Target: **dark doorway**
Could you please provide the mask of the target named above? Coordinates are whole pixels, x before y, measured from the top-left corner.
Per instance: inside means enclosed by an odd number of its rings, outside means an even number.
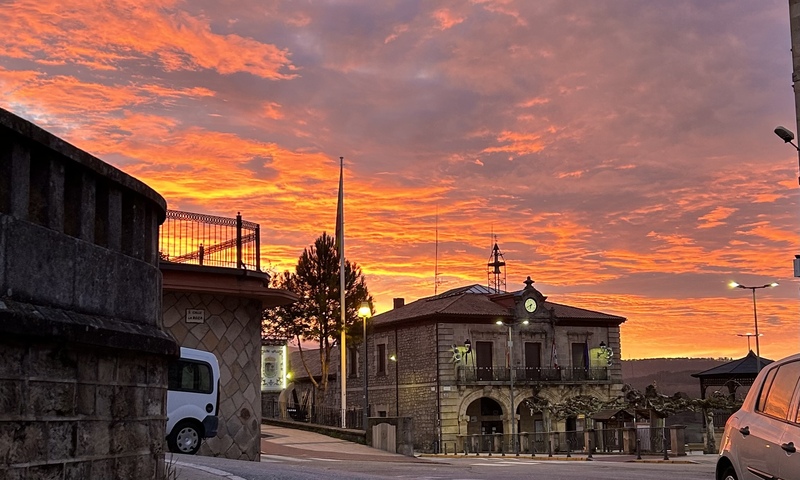
[[[485,380],[492,380],[493,376],[493,358],[492,354],[493,342],[484,342],[478,341],[476,344],[476,371],[478,381]]]
[[[540,380],[541,355],[541,343],[535,342],[525,342],[524,346],[525,366],[525,378],[529,380]]]

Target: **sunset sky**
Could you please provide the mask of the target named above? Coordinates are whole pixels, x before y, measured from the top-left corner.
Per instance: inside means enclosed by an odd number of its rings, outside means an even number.
[[[362,266],[379,313],[391,308],[393,296],[411,301],[434,294],[437,211],[439,291],[487,281],[486,266],[495,234],[507,262],[508,290],[519,290],[528,275],[551,301],[627,317],[622,329],[622,358],[673,356],[740,357],[747,353],[747,339],[736,335],[754,331],[751,292],[726,286],[732,279],[749,286],[778,281],[781,286],[757,292],[762,356],[776,359],[800,350],[800,296],[791,261],[800,251],[800,219],[797,152],[772,133],[777,124],[795,130],[788,0],[692,1],[599,0],[331,1],[13,0],[0,3],[0,105],[149,184],[166,198],[169,208],[232,217],[237,213],[261,225],[263,262],[276,272],[293,268],[302,250],[324,231],[334,232],[340,155],[345,158],[346,257]]]

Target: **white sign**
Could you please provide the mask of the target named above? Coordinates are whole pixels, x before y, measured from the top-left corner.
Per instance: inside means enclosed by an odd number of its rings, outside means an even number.
[[[204,323],[205,319],[205,310],[201,309],[186,309],[186,323]]]

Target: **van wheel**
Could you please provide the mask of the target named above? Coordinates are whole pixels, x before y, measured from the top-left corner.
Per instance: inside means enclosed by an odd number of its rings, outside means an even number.
[[[170,451],[176,453],[188,454],[192,455],[196,454],[200,447],[201,443],[201,431],[196,422],[187,421],[178,423],[173,429],[167,437],[167,443]]]

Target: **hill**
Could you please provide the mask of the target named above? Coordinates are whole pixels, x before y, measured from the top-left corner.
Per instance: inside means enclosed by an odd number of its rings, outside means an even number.
[[[692,358],[652,358],[654,359],[622,360],[622,369],[623,381],[637,389],[642,391],[648,386],[655,382],[658,392],[662,394],[671,395],[677,392],[683,392],[692,397],[700,397],[700,380],[690,375],[704,371],[730,361],[732,359]]]

